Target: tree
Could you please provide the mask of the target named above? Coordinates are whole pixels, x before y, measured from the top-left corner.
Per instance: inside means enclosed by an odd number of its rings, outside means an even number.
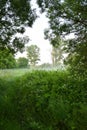
[[[83,76],[87,75],[87,44],[84,44],[82,45],[77,48],[77,52],[69,53],[68,57],[66,58],[65,63],[70,65],[69,70],[70,68],[70,70],[72,73],[76,72],[74,73],[78,75],[79,73],[79,76]]]
[[[52,48],[52,52],[51,53],[53,66],[60,65],[63,61],[63,57],[64,51],[63,47],[64,49],[64,41],[59,37],[57,37],[53,38],[49,36],[49,39],[52,45],[53,45]]]
[[[24,57],[19,57],[17,60],[17,64],[18,68],[24,68],[28,67],[28,59]]]
[[[14,57],[10,52],[8,49],[3,49],[5,50],[0,50],[0,69],[4,69],[15,68],[16,66],[16,61]]]
[[[40,65],[39,64],[39,68],[44,69],[48,69],[52,68],[52,64],[48,63],[44,63]]]
[[[77,37],[77,39],[80,38],[79,40],[83,40],[82,41],[86,39],[87,27],[86,29],[87,25],[87,13],[86,15],[87,9],[87,4],[86,0],[78,0],[80,1],[72,0],[53,0],[55,1],[47,0],[37,0],[37,2],[42,9],[43,11],[43,8],[47,8],[47,16],[49,19],[50,28],[52,29],[52,33],[58,35],[66,35],[74,32]]]
[[[54,36],[52,37],[49,31],[47,29],[44,31],[45,37],[45,39],[49,39],[49,40],[52,45],[52,52],[51,53],[53,66],[60,64],[61,64],[61,60],[63,63],[63,58],[64,58],[63,54],[65,53],[64,48],[65,44],[64,40],[60,37],[58,36]]]
[[[37,2],[41,8],[43,12],[45,9],[47,12],[47,17],[49,18],[49,22],[51,33],[51,37],[58,36],[64,37],[68,35],[69,34],[74,33],[75,37],[67,42],[67,48],[66,48],[68,52],[70,57],[72,57],[74,53],[75,60],[73,68],[77,66],[78,66],[77,64],[79,64],[79,67],[86,68],[83,70],[86,70],[87,68],[87,35],[87,2],[86,0],[77,0],[79,1],[73,0],[53,0],[55,1],[47,0],[37,0]],[[79,55],[79,59],[78,61],[77,55]],[[72,64],[73,62],[69,63]],[[83,65],[80,64],[81,62]],[[73,58],[69,58],[71,59]],[[49,33],[49,30],[48,31]]]
[[[52,53],[51,51],[52,58],[52,62],[54,67],[55,66],[61,64],[61,61],[63,57],[63,52],[61,47],[52,47]]]
[[[17,51],[21,51],[21,49],[23,49],[25,43],[25,39],[24,38],[22,39],[15,36],[16,33],[21,33],[22,35],[25,31],[25,27],[31,27],[36,18],[36,14],[34,10],[34,9],[31,8],[30,0],[21,0],[23,1],[19,0],[0,0],[0,50],[4,48],[7,48],[11,51],[9,52],[16,53]]]
[[[36,45],[32,45],[28,47],[27,48],[27,56],[29,60],[29,62],[31,66],[35,66],[38,62],[40,60],[39,55],[40,57],[40,51],[39,53],[40,50],[38,46]]]

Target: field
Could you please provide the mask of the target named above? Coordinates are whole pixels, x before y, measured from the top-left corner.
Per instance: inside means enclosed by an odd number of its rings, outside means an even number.
[[[52,71],[58,71],[56,70],[62,71],[66,69],[62,68],[64,69],[60,68],[52,68],[54,67],[50,68],[42,68],[38,67],[40,68],[36,68],[32,69],[34,68],[29,69],[25,68],[19,69],[0,69],[0,78],[9,79],[13,79],[21,76],[29,72],[31,72],[35,70],[39,70]]]
[[[78,78],[74,77],[71,75],[66,71],[62,71],[54,70],[56,71],[49,70],[51,71],[41,70],[17,69],[14,69],[12,70],[0,70],[0,130],[87,130],[87,103],[86,105],[87,96],[86,92],[87,88],[87,79],[85,79],[79,80]]]
[[[21,76],[30,71],[32,70],[28,69],[3,69],[1,70],[0,71],[0,78],[6,78],[4,79],[8,78],[6,79],[11,78],[9,79],[14,78]]]

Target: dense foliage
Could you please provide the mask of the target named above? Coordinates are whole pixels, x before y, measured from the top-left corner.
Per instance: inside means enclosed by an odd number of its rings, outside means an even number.
[[[16,61],[14,57],[14,55],[12,55],[8,49],[3,49],[1,50],[0,51],[0,69],[4,69],[15,68],[16,66]]]
[[[84,74],[87,69],[87,12],[87,1],[85,0],[53,0],[55,1],[49,0],[37,0],[37,2],[41,8],[42,10],[47,12],[47,16],[49,19],[50,30],[51,34],[50,36],[53,38],[55,38],[57,36],[61,36],[63,38],[68,35],[70,39],[69,33],[70,34],[74,34],[75,37],[67,42],[66,47],[67,45],[66,49],[69,54],[67,61],[71,66],[71,70],[82,74],[83,72]],[[55,43],[52,44],[56,44],[56,41]],[[81,72],[80,70],[81,68]]]
[[[62,37],[72,33],[75,35],[74,39],[71,40],[67,42],[67,50],[69,54],[69,55],[67,59],[67,64],[68,62],[71,66],[71,69],[81,73],[82,72],[85,73],[85,72],[87,68],[87,37],[86,39],[87,31],[87,1],[85,0],[77,0],[79,1],[73,0],[53,0],[55,1],[49,0],[36,0],[40,8],[41,6],[42,12],[45,11],[47,12],[47,16],[49,19],[50,30],[51,34],[50,36],[55,39],[55,37]],[[13,53],[15,53],[18,51],[23,51],[24,44],[29,40],[27,38],[23,39],[16,37],[16,35],[14,34],[21,33],[23,34],[25,31],[25,27],[27,27],[32,26],[32,25],[36,18],[36,14],[34,9],[32,9],[31,2],[31,0],[22,0],[1,0],[0,3],[0,49],[7,48]],[[53,42],[52,42],[52,44],[57,44]],[[81,70],[81,72],[80,72],[80,68]]]
[[[35,66],[38,62],[39,60],[40,62],[40,48],[36,45],[31,45],[27,47],[26,52],[27,50],[27,55],[29,62],[30,65],[35,67]]]
[[[17,60],[17,67],[20,68],[27,68],[28,66],[28,59],[24,57],[19,57]]]
[[[87,94],[86,92],[87,88],[87,78],[83,79],[79,79],[78,77],[74,77],[70,76],[68,72],[50,71],[36,71],[28,73],[27,74],[17,79],[12,80],[0,79],[0,129],[7,130],[36,130],[86,130],[87,128],[87,106],[86,102]]]
[[[28,27],[32,26],[32,25],[36,18],[36,14],[34,10],[32,8],[30,2],[30,0],[21,0],[23,1],[19,0],[0,0],[0,49],[5,48],[9,48],[12,53],[14,53],[18,51],[22,51],[20,50],[23,49],[25,42],[25,40],[17,37],[14,35],[17,33],[21,33],[22,35],[25,31],[25,27],[28,26]]]
[[[87,13],[86,15],[87,9],[87,1],[85,0],[77,0],[79,1],[73,0],[56,0],[52,1],[48,0],[37,0],[37,2],[42,9],[48,9],[46,10],[47,12],[47,16],[49,19],[50,28],[52,29],[52,33],[58,35],[66,35],[74,32],[76,36],[77,36],[75,40],[77,41],[77,45],[79,40],[80,44],[81,43],[87,42],[86,38],[87,30]]]
[[[9,77],[6,70],[4,70],[6,76],[0,73],[0,129],[3,130],[87,130],[87,37],[86,39],[87,31],[87,1],[85,0],[36,0],[40,8],[41,6],[42,12],[47,10],[47,17],[49,18],[50,32],[48,29],[45,33],[50,34],[51,43],[54,45],[59,43],[60,38],[72,33],[74,33],[75,37],[67,42],[64,43],[65,49],[69,54],[67,58],[66,63],[70,64],[68,71],[33,71],[23,75],[26,72],[22,72],[22,77],[20,71],[17,75],[13,72]],[[27,38],[23,39],[16,37],[15,33],[24,33],[26,25],[31,27],[36,17],[36,14],[34,10],[32,10],[30,2],[32,0],[1,0],[0,3],[0,68],[13,68],[15,64],[15,60],[13,54],[19,51],[23,51],[24,44],[29,40]],[[36,65],[39,59],[39,47],[32,45],[27,49],[27,54],[31,65],[34,66]],[[58,54],[59,58],[58,60],[61,59],[61,47],[60,50],[60,54]],[[48,63],[42,66],[50,66]],[[56,50],[53,51],[56,52]]]

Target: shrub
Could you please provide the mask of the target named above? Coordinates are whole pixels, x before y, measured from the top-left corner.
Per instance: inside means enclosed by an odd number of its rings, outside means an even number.
[[[9,130],[10,129],[16,125],[18,130],[46,130],[58,130],[56,129],[63,130],[86,130],[87,128],[87,121],[86,117],[87,113],[86,98],[86,79],[81,81],[69,75],[69,73],[64,71],[65,72],[53,71],[35,71],[28,73],[19,78],[14,80],[15,81],[6,81],[9,83],[6,83],[4,87],[8,86],[7,89],[3,95],[3,97],[6,96],[6,98],[4,101],[5,109],[0,109],[4,113],[0,112],[0,113],[3,120],[7,120],[12,122],[11,126],[10,124],[9,126]],[[2,128],[1,124],[0,123],[0,128]],[[3,87],[3,83],[0,83],[2,85]],[[4,121],[3,125],[3,127],[5,123]],[[2,108],[4,107],[2,104]]]

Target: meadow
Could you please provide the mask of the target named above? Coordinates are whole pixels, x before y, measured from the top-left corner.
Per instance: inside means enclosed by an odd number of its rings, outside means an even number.
[[[87,92],[86,94],[87,88],[87,78],[83,79],[79,79],[78,77],[73,77],[68,71],[60,70],[62,71],[56,70],[52,70],[48,71],[44,70],[39,70],[19,69],[14,69],[12,70],[0,70],[0,130],[87,130]]]
[[[9,79],[7,78],[12,79],[13,77],[13,79],[20,76],[24,75],[25,73],[30,71],[30,69],[1,69],[0,72],[0,78]]]

